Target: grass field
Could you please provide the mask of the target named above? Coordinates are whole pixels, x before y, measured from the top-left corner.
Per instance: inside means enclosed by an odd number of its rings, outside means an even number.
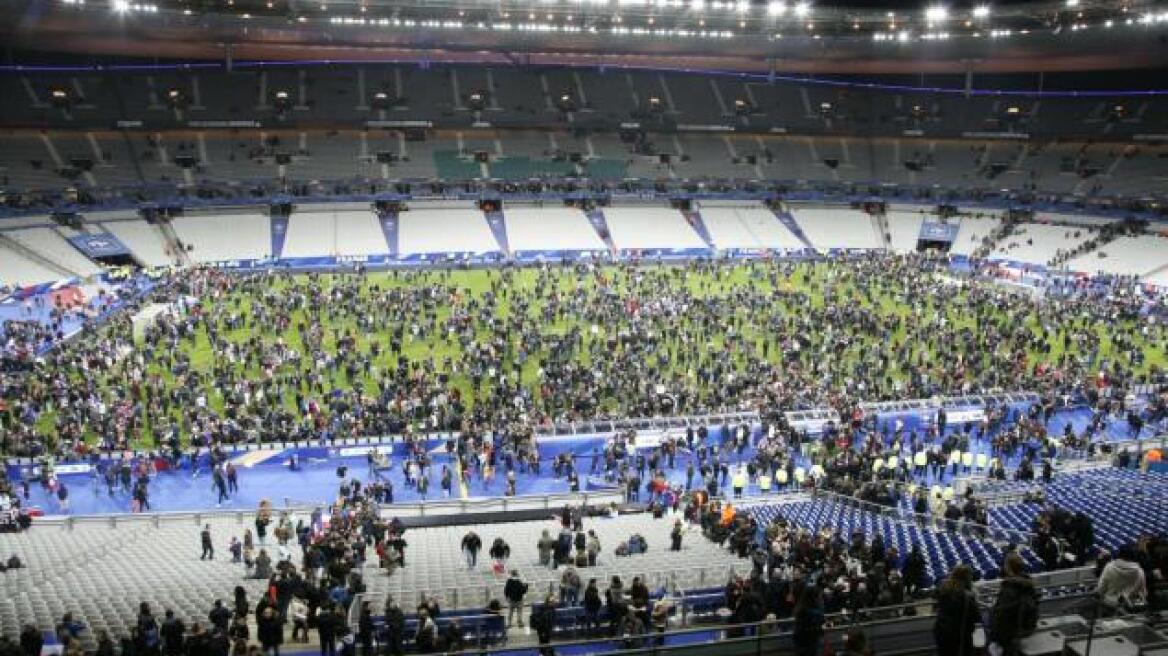
[[[369,273],[360,280],[364,293],[372,298],[375,291],[440,284],[444,299],[432,308],[439,327],[454,312],[467,310],[474,301],[490,309],[491,316],[505,320],[524,310],[543,336],[579,330],[585,347],[575,354],[584,365],[603,357],[606,337],[629,326],[629,316],[595,327],[577,316],[560,316],[545,322],[540,314],[551,294],[579,299],[581,303],[622,303],[629,297],[646,304],[663,294],[693,303],[714,302],[724,327],[700,331],[704,343],[689,345],[701,355],[685,357],[669,347],[667,375],[693,380],[693,369],[718,359],[744,372],[747,364],[764,358],[775,365],[785,364],[774,326],[812,315],[817,322],[809,328],[797,328],[830,366],[833,385],[846,386],[861,362],[871,366],[873,354],[881,350],[898,354],[879,375],[898,381],[908,375],[907,363],[929,366],[943,362],[942,356],[960,352],[973,369],[1008,362],[1014,355],[1002,352],[1001,344],[977,344],[977,336],[990,330],[1000,333],[1021,325],[1050,342],[1050,352],[1028,343],[1027,361],[1058,363],[1064,358],[1063,335],[1072,323],[1028,303],[1006,310],[991,310],[970,303],[970,295],[940,284],[912,285],[896,275],[867,278],[873,282],[857,281],[855,271],[834,265],[798,264],[787,272],[772,264],[754,263],[697,272],[675,267],[605,268],[583,279],[568,269],[477,270],[443,272]],[[375,340],[384,348],[394,324],[411,325],[421,308],[378,308],[372,313],[382,313],[373,329],[362,328],[355,316],[342,315],[326,304],[293,311],[289,330],[278,332],[269,326],[258,335],[268,343],[278,338],[299,346],[298,323],[323,326],[323,349],[334,352],[338,335],[355,334],[358,352],[367,353]],[[1082,319],[1072,324],[1098,339],[1098,357],[1127,363],[1127,353],[1114,350],[1111,337],[1117,331],[1130,331],[1145,360],[1132,369],[1141,373],[1166,364],[1163,332],[1146,341],[1131,324]],[[413,361],[430,360],[440,372],[460,363],[464,354],[460,342],[441,330],[414,339],[407,331],[401,354]],[[205,375],[208,407],[220,413],[225,399],[209,382],[217,358],[204,325],[193,340],[180,346],[189,356],[193,370]],[[862,307],[889,329],[878,335],[856,332],[850,324],[823,320],[825,310]],[[309,290],[309,275],[277,277],[268,288],[276,297]],[[254,294],[237,291],[213,303],[222,310],[253,314]],[[538,386],[539,360],[548,353],[537,350],[529,354],[520,371],[524,386]],[[449,381],[473,405],[476,393],[466,372],[455,371]],[[373,373],[396,366],[398,358],[386,348],[373,360]],[[122,383],[122,372],[116,367],[98,382],[106,392]],[[56,420],[52,411],[41,414],[38,431],[50,437]],[[221,333],[237,343],[256,336],[251,327]],[[175,385],[174,375],[157,361],[148,365],[148,370]],[[331,385],[344,389],[353,385],[338,368],[331,372]],[[314,279],[326,289],[353,277],[323,275]],[[852,341],[845,347],[823,351],[825,341],[847,336]],[[617,413],[623,408],[619,398],[604,398],[599,407]],[[507,294],[492,305],[485,303],[493,287],[505,286]],[[750,309],[736,300],[747,297],[766,301],[762,308]],[[686,325],[689,319],[660,318],[654,326]],[[258,363],[244,369],[244,376],[263,376]],[[964,335],[967,345],[949,343],[944,336]],[[509,335],[514,348],[523,350],[522,335]],[[491,334],[480,325],[475,338],[486,340]],[[374,374],[361,378],[369,390],[374,384]],[[149,427],[138,443],[151,444]],[[741,318],[733,334],[726,327]],[[294,410],[294,399],[283,399],[290,410]],[[79,383],[84,374],[75,371],[74,377]],[[724,349],[728,342],[736,342],[733,350]]]

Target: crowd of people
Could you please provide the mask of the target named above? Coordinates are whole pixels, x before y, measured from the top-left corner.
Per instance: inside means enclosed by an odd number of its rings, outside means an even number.
[[[1142,315],[1132,298],[1040,300],[971,278],[950,286],[936,277],[934,259],[881,254],[802,264],[785,261],[702,261],[663,267],[577,265],[479,271],[398,271],[390,274],[298,275],[269,271],[238,275],[197,268],[161,280],[148,300],[198,299],[158,318],[137,340],[127,312],[43,355],[28,346],[45,334],[6,334],[2,451],[14,455],[75,456],[89,449],[110,450],[136,446],[165,450],[187,445],[398,434],[410,437],[446,429],[477,439],[498,432],[513,434],[520,459],[524,437],[557,423],[602,418],[828,406],[851,418],[858,402],[1019,389],[1040,392],[1053,402],[1070,394],[1094,403],[1122,403],[1123,392],[1135,384],[1160,380],[1164,372],[1148,359],[1168,338],[1159,315]]]

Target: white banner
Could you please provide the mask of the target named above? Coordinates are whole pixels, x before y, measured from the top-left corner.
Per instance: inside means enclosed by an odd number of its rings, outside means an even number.
[[[349,447],[340,448],[335,451],[334,455],[342,457],[349,457],[366,456],[371,449],[379,453],[392,454],[393,450],[393,444],[385,445]]]
[[[985,413],[983,409],[971,409],[969,410],[955,410],[946,412],[947,422],[950,424],[980,422],[985,418]]]

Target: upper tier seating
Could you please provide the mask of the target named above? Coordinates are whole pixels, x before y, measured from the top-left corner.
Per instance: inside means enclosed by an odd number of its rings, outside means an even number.
[[[1164,147],[1141,147],[1120,158],[1103,152],[1097,159],[1108,167],[1119,161],[1118,172],[1086,178],[1064,171],[1067,159],[1086,144],[1073,142],[1034,153],[983,141],[933,141],[911,144],[904,139],[768,134],[727,136],[712,134],[650,135],[640,152],[613,133],[595,132],[580,137],[566,131],[517,129],[531,126],[518,119],[507,129],[474,129],[467,126],[428,131],[425,141],[406,141],[403,133],[386,130],[242,128],[235,130],[164,130],[126,133],[80,132],[73,122],[45,131],[15,130],[0,133],[0,182],[10,190],[82,188],[109,194],[110,188],[147,184],[181,185],[243,183],[240,192],[260,183],[269,191],[286,182],[306,183],[319,192],[336,189],[336,183],[357,187],[388,180],[445,178],[458,179],[580,175],[604,180],[684,178],[704,178],[847,182],[993,190],[1010,189],[1142,196],[1158,188]],[[75,157],[93,161],[93,169],[77,172],[69,164]],[[999,175],[984,172],[989,164],[1009,167]],[[490,162],[474,162],[475,150],[486,150]],[[377,162],[379,153],[395,156],[394,161]],[[661,163],[660,154],[672,155],[669,163]],[[287,156],[286,164],[279,164],[276,156]],[[154,109],[152,123],[160,117]]]
[[[639,118],[649,94],[658,96],[677,123],[736,125],[761,132],[778,127],[792,134],[841,132],[860,128],[901,142],[902,162],[918,150],[931,153],[946,144],[946,140],[902,138],[905,129],[920,129],[931,135],[958,135],[966,130],[1023,131],[1042,141],[1069,133],[1122,141],[1134,134],[1165,133],[1165,119],[1156,100],[1132,99],[1122,120],[1111,120],[1106,108],[1113,105],[1098,98],[1046,98],[1039,104],[1020,99],[1021,115],[1005,118],[1006,100],[990,96],[920,95],[876,87],[844,89],[812,82],[741,80],[692,73],[532,68],[508,66],[493,68],[487,117],[496,125],[564,122],[549,100],[563,92],[571,93],[588,115],[616,122]],[[283,116],[270,100],[275,91],[288,92],[296,107],[283,115],[313,122],[327,120],[351,124],[369,120],[429,120],[466,129],[479,117],[465,108],[465,93],[488,87],[485,68],[480,65],[435,65],[329,64],[241,70],[180,70],[36,72],[0,77],[0,92],[7,99],[4,118],[15,125],[79,126],[107,130],[119,120],[141,120],[158,127],[186,127],[189,121],[236,116],[275,125]],[[840,165],[842,179],[869,174],[865,147],[854,145],[822,149],[821,154],[855,164],[855,173]],[[943,87],[960,86],[955,79],[927,74],[919,77],[871,76],[869,81]],[[1129,167],[1126,158],[1116,171],[1108,171],[1109,162],[1124,149],[1097,147],[1082,153],[1106,175],[1123,174]],[[996,79],[981,74],[978,87],[1015,89],[1042,86],[1036,75]],[[997,141],[985,159],[1026,168],[1028,161],[1017,159],[1017,144]],[[1064,89],[1100,87],[1094,75],[1069,74],[1052,83],[1049,73],[1045,82]],[[49,105],[49,91],[62,86],[74,92],[74,106],[67,111]],[[166,92],[177,87],[197,102],[179,113],[166,105]],[[383,89],[398,100],[386,111],[369,106],[369,95]],[[734,117],[733,101],[740,99],[753,103],[748,117]],[[1078,156],[1084,149],[1079,146],[1046,148],[1058,156]],[[903,166],[898,160],[879,158],[879,167]],[[1066,184],[1073,186],[1079,177],[1068,172]],[[455,98],[454,80],[464,97]]]
[[[179,240],[185,245],[191,246],[189,253],[192,260],[198,262],[210,262],[228,260],[264,259],[270,256],[270,219],[257,211],[253,214],[211,215],[188,215],[172,220],[172,227]]]
[[[513,252],[534,251],[605,251],[608,249],[582,211],[573,208],[555,207],[538,207],[509,205],[504,212],[509,244]]]
[[[795,207],[791,212],[812,244],[819,249],[877,249],[884,245],[872,223],[872,217],[858,210],[840,208],[826,209],[811,209]]]
[[[649,249],[706,249],[707,246],[679,210],[653,206],[633,207],[604,207],[604,214],[611,232],[612,239],[618,249],[626,250]]]
[[[289,221],[288,230],[281,257],[355,256],[388,253],[389,248],[377,217],[372,211],[351,211],[331,212],[305,212],[292,214]]]
[[[709,231],[715,246],[720,249],[780,249],[784,250],[801,248],[801,244],[782,224],[771,210],[759,207],[703,205],[700,210],[701,217]]]
[[[444,209],[413,209],[400,215],[399,241],[401,253],[406,255],[415,254],[459,253],[482,253],[498,251],[498,246],[482,212],[475,209],[448,208]]]

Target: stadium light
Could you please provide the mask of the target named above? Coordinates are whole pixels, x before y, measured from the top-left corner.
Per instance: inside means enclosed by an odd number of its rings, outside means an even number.
[[[779,1],[773,1],[767,4],[767,15],[773,17],[779,17],[785,14],[787,7],[785,2]]]
[[[114,12],[119,13],[127,13],[130,9],[130,4],[128,0],[112,0],[111,4],[111,8]]]
[[[1080,2],[1080,0],[1066,0],[1065,5],[1069,8],[1073,8],[1078,6]]]
[[[926,18],[929,23],[939,23],[945,21],[948,16],[948,11],[946,7],[942,5],[932,5],[926,11]]]
[[[811,9],[809,3],[804,1],[797,3],[794,7],[794,12],[797,17],[801,18],[805,17],[809,14]]]
[[[974,18],[979,19],[985,19],[990,16],[991,10],[988,5],[979,5],[973,9],[972,14]]]
[[[705,7],[705,0],[691,0],[690,5],[691,9],[696,12],[700,12],[704,11]]]

